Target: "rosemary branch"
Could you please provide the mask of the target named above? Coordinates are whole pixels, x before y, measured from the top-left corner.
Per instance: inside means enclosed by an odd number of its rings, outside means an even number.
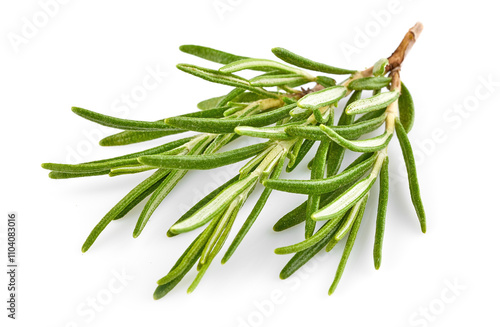
[[[161,298],[173,289],[196,264],[198,272],[187,292],[194,290],[229,237],[239,212],[259,182],[265,186],[257,202],[229,246],[221,261],[226,264],[240,245],[268,201],[272,190],[307,194],[309,199],[277,221],[274,230],[281,231],[304,222],[305,237],[297,243],[275,249],[276,254],[295,254],[280,273],[280,278],[287,278],[325,247],[330,252],[344,236],[347,240],[329,294],[335,290],[344,271],[361,223],[372,186],[379,178],[380,188],[373,254],[375,269],[380,267],[388,199],[389,171],[388,147],[395,132],[401,147],[407,170],[411,197],[422,231],[426,232],[426,220],[421,198],[414,159],[408,135],[414,120],[414,104],[408,89],[401,81],[401,66],[424,27],[418,22],[406,34],[391,56],[376,61],[374,65],[360,71],[336,67],[309,59],[282,48],[272,48],[273,53],[287,64],[272,60],[251,58],[196,45],[180,46],[181,51],[224,65],[217,70],[186,64],[176,65],[180,70],[208,81],[233,87],[227,94],[202,101],[198,105],[200,111],[150,122],[117,118],[76,107],[71,109],[78,115],[93,122],[122,130],[99,141],[103,147],[138,143],[191,131],[198,134],[142,151],[117,157],[73,165],[52,163],[41,164],[43,168],[50,170],[49,176],[56,179],[106,175],[112,176],[153,171],[151,175],[126,194],[96,225],[82,246],[82,251],[86,252],[110,223],[123,217],[143,200],[147,199],[133,232],[133,237],[138,237],[157,208],[189,171],[212,169],[250,159],[239,169],[239,174],[206,196],[172,224],[166,235],[173,236],[203,228],[165,277],[160,278],[153,298]],[[318,140],[320,145],[308,166],[311,170],[309,180],[279,179],[284,166],[288,173],[298,166]],[[252,145],[222,152],[223,147],[239,137],[253,137],[268,140]],[[339,172],[346,150],[363,153],[343,171]],[[335,125],[335,111],[340,100],[348,97],[348,101]],[[248,80],[236,74],[244,69],[259,73]],[[363,136],[378,129],[385,123],[383,134],[369,138]],[[333,77],[317,74],[350,75],[338,84]],[[362,98],[362,92],[373,91],[371,96]]]

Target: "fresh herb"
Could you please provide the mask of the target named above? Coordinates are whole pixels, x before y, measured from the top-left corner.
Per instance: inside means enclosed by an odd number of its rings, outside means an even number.
[[[275,48],[271,51],[286,63],[267,59],[254,59],[196,45],[181,45],[181,51],[224,65],[217,70],[186,64],[178,64],[180,70],[209,81],[233,87],[226,95],[218,96],[197,103],[200,111],[150,122],[120,119],[77,107],[71,109],[79,116],[102,125],[123,130],[101,140],[100,145],[107,146],[133,144],[191,131],[197,134],[142,151],[118,157],[73,165],[46,163],[41,166],[51,171],[48,176],[55,179],[105,175],[114,176],[151,171],[155,171],[125,195],[98,223],[83,244],[82,251],[86,252],[113,220],[121,219],[133,208],[147,198],[133,232],[133,237],[138,237],[158,206],[190,170],[206,170],[250,159],[239,169],[239,174],[206,196],[172,224],[166,235],[171,237],[198,229],[203,229],[165,276],[159,279],[154,298],[159,299],[172,290],[196,264],[198,273],[187,292],[194,290],[229,237],[239,212],[259,182],[265,186],[256,204],[222,257],[222,263],[226,263],[240,246],[264,207],[273,189],[286,192],[308,194],[307,200],[281,218],[274,226],[274,231],[281,231],[305,222],[305,240],[275,249],[276,254],[295,254],[279,274],[281,278],[289,277],[322,249],[332,250],[342,238],[347,238],[342,257],[329,292],[333,292],[339,283],[360,227],[372,186],[379,179],[380,187],[373,254],[375,269],[380,268],[389,192],[389,159],[387,150],[395,132],[401,147],[408,174],[410,193],[422,231],[426,232],[426,223],[412,150],[408,136],[414,121],[414,104],[408,88],[400,81],[401,64],[422,30],[422,25],[418,23],[410,29],[392,56],[378,60],[372,67],[361,71],[339,68],[308,59],[283,48]],[[319,142],[314,158],[307,166],[311,169],[310,180],[279,179],[284,167],[289,173],[301,163],[315,142]],[[240,137],[252,137],[266,141],[232,150],[222,150],[225,145]],[[347,168],[339,172],[346,150],[362,153]],[[335,111],[339,101],[350,96],[335,125]],[[331,76],[315,75],[305,69],[326,74],[350,76],[340,84]],[[359,139],[365,135],[378,129],[384,123],[386,128],[377,137]],[[236,74],[244,69],[257,72],[255,77],[247,79]],[[362,91],[373,90],[370,97],[362,98]]]

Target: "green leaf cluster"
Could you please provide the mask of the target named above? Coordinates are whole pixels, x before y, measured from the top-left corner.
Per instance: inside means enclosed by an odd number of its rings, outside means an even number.
[[[280,218],[274,225],[274,231],[282,231],[304,223],[304,238],[293,244],[276,248],[276,254],[293,256],[280,273],[280,278],[288,278],[323,249],[332,250],[343,237],[347,239],[329,294],[335,290],[345,269],[364,215],[371,189],[378,178],[380,186],[373,253],[375,269],[380,268],[389,192],[389,159],[387,149],[395,131],[407,169],[410,193],[422,231],[427,231],[414,157],[408,135],[413,125],[415,112],[412,98],[407,87],[395,79],[387,57],[377,61],[371,69],[359,71],[335,67],[303,57],[283,48],[272,48],[273,54],[283,61],[245,57],[197,45],[180,46],[181,51],[222,65],[218,70],[181,63],[177,67],[182,71],[211,82],[231,87],[227,94],[200,101],[196,112],[150,121],[139,121],[113,117],[78,107],[71,108],[74,113],[92,122],[122,130],[101,140],[101,146],[115,146],[139,143],[187,132],[196,132],[190,136],[170,141],[149,149],[112,158],[77,164],[43,163],[41,167],[50,170],[49,177],[59,179],[104,175],[113,176],[147,172],[148,176],[107,212],[90,233],[82,247],[83,253],[88,250],[111,222],[124,217],[135,207],[145,202],[132,233],[133,237],[140,236],[154,212],[190,170],[208,170],[244,161],[237,175],[207,195],[171,225],[166,234],[170,237],[197,230],[201,231],[165,276],[159,279],[153,298],[158,299],[169,293],[195,265],[198,273],[187,290],[193,292],[228,239],[241,209],[260,182],[264,187],[255,205],[226,250],[220,262],[225,263],[234,255],[267,203],[273,201],[270,195],[273,190],[307,195],[307,200]],[[310,180],[279,179],[284,170],[290,172],[299,167],[317,142],[317,147],[308,165]],[[224,146],[242,137],[254,138],[258,143],[228,150]],[[341,171],[346,151],[361,152],[358,157]],[[336,76],[314,76],[315,72],[334,75],[350,75],[346,81],[337,83]],[[249,79],[238,75],[244,69],[257,75]],[[362,98],[367,90],[374,91],[371,96]],[[347,104],[338,108],[340,102],[348,97]],[[385,124],[385,131],[377,132]],[[375,131],[377,136],[367,135]]]

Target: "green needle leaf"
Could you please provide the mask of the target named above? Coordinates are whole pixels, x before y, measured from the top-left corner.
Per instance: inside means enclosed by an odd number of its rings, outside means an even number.
[[[247,162],[244,166],[239,169],[240,177],[241,178],[246,176],[254,170],[269,154],[271,152],[276,149],[276,146],[269,146],[269,147],[262,151],[257,155]]]
[[[289,212],[279,219],[277,223],[273,226],[273,230],[279,232],[294,226],[301,223],[305,220],[306,214],[307,200]],[[330,203],[339,197],[345,191],[355,182],[339,187],[332,192],[323,194],[321,197],[320,207],[323,207]],[[352,162],[346,169],[347,170],[353,167],[363,161],[369,158],[370,154],[365,153]]]
[[[204,151],[203,153],[206,155],[210,155],[218,151],[224,146],[240,137],[236,134],[218,134],[213,140],[207,147]]]
[[[202,264],[197,275],[192,283],[187,290],[188,294],[194,291],[197,286],[206,272],[211,263],[215,257],[220,251],[226,240],[228,236],[235,219],[239,209],[240,208],[236,208],[233,212],[226,226],[224,231],[218,240],[209,256],[204,264]],[[238,204],[241,206],[243,203]]]
[[[381,263],[382,253],[382,249],[385,226],[387,208],[389,193],[389,157],[385,157],[380,173],[380,190],[379,194],[377,216],[376,225],[375,240],[374,245],[373,254],[375,269],[379,269]]]
[[[224,116],[226,117],[231,116],[236,113],[241,111],[244,107],[243,108],[239,106],[235,106],[228,109],[224,112]],[[256,108],[259,106],[257,105],[253,107]]]
[[[390,104],[397,100],[399,96],[399,91],[391,91],[389,92],[380,93],[371,97],[359,100],[352,103],[346,107],[345,112],[350,115],[359,114],[374,111],[379,109],[386,108]]]
[[[401,95],[398,100],[399,112],[399,116],[401,123],[405,129],[406,133],[409,133],[413,126],[415,113],[414,104],[412,97],[409,91],[405,85],[401,82]]]
[[[226,97],[226,95],[222,95],[224,96],[215,97],[204,100],[198,103],[197,106],[198,109],[203,110],[211,109],[217,107],[220,101]],[[241,90],[243,91],[242,94],[244,91],[244,89]]]
[[[199,256],[193,258],[190,263],[186,267],[185,271],[176,278],[165,284],[157,286],[153,296],[154,300],[158,300],[166,295],[177,286],[182,279],[195,264],[199,257]],[[170,272],[176,268],[181,264],[183,258],[190,252],[193,247],[199,240],[202,235],[200,234],[188,247],[170,270]]]
[[[170,270],[168,274],[157,281],[158,285],[164,285],[169,283],[174,280],[183,275],[189,271],[196,261],[200,258],[201,254],[218,222],[218,219],[213,219],[203,232],[199,235],[188,249],[181,257],[176,265]]]
[[[262,95],[257,94],[252,92],[247,91],[247,92],[242,93],[231,100],[228,101],[234,101],[248,103],[256,101],[261,99],[265,99],[266,97]]]
[[[229,107],[229,106],[225,105],[227,106],[222,106],[204,110],[200,111],[193,112],[181,115],[178,116],[180,117],[203,118],[219,118],[223,117],[224,113]]]
[[[315,234],[303,241],[289,246],[277,248],[274,252],[279,255],[282,255],[294,253],[302,251],[316,244],[322,240],[327,237],[330,232],[339,226],[340,220],[338,221],[330,220]]]
[[[264,75],[255,77],[250,80],[250,85],[258,87],[266,87],[286,85],[295,84],[293,85],[300,84],[298,85],[304,84],[310,81],[302,75],[296,74],[280,74],[278,75]]]
[[[307,200],[302,203],[287,213],[277,221],[273,227],[273,230],[277,232],[283,231],[290,228],[295,226],[305,221],[306,217],[307,204]],[[321,195],[320,207],[322,207],[333,201],[336,198],[344,191],[348,188],[346,187],[342,187],[331,193]]]
[[[238,87],[246,88],[250,86],[249,81],[241,77],[229,73],[225,73],[221,71],[215,70],[188,64],[178,64],[177,68],[185,72],[212,82]]]
[[[368,193],[364,198],[356,203],[351,209],[349,213],[341,226],[340,226],[335,235],[334,238],[337,242],[339,241],[350,231],[353,224],[356,218],[361,206],[368,196]]]
[[[325,172],[325,165],[328,151],[329,147],[329,142],[323,140],[318,147],[311,170],[311,179],[323,179]],[[308,197],[308,201],[307,205],[305,227],[305,234],[306,240],[313,235],[315,230],[316,222],[311,219],[311,215],[319,209],[321,199],[320,195],[314,194],[310,194]]]
[[[249,188],[253,187],[259,178],[251,174],[228,187],[217,196],[208,202],[206,205],[201,208],[189,218],[181,222],[174,224],[170,229],[173,233],[177,234],[189,231],[203,225],[226,209],[229,204],[240,194]]]
[[[286,104],[292,104],[297,102],[297,100],[293,98],[286,96],[284,96],[280,99]]]
[[[128,174],[133,174],[142,172],[154,169],[154,167],[152,167],[144,165],[137,164],[135,165],[128,166],[124,166],[113,168],[111,169],[108,175],[111,177],[113,177]]]
[[[171,127],[165,130],[127,130],[101,139],[99,143],[102,146],[110,146],[125,145],[143,142],[151,140],[170,135],[181,133],[187,131],[184,129],[173,128]],[[220,108],[207,109],[202,112],[197,112],[181,115],[181,117],[206,118],[218,118],[223,116],[223,114],[227,107],[222,107]]]
[[[171,129],[164,131],[147,131],[129,130],[121,132],[108,136],[104,138],[99,141],[99,145],[104,146],[117,146],[126,145],[144,142],[160,138],[166,136],[180,133],[186,130],[178,129]]]
[[[163,181],[158,187],[146,204],[142,211],[140,216],[137,222],[133,232],[133,237],[136,238],[139,236],[149,220],[149,219],[158,206],[173,189],[177,184],[185,175],[189,170],[173,170]]]
[[[254,207],[237,234],[226,252],[221,262],[223,265],[229,260],[236,250],[252,226],[262,210],[266,203],[272,191],[271,189],[265,188]],[[277,179],[281,173],[283,168],[286,156],[282,156],[282,157],[273,171],[269,179]]]
[[[263,138],[274,140],[280,140],[289,139],[292,137],[285,132],[285,128],[291,125],[277,125],[279,126],[265,127],[238,126],[234,130],[236,134],[254,137]]]
[[[387,58],[382,58],[375,63],[373,67],[373,75],[376,76],[381,76],[385,75],[386,71],[386,66],[389,65],[389,62]]]
[[[125,130],[146,130],[150,131],[159,130],[163,131],[167,129],[173,129],[177,131],[171,134],[182,132],[177,129],[172,128],[172,127],[165,124],[163,120],[155,121],[156,122],[140,121],[123,119],[101,114],[85,109],[76,107],[72,107],[72,111],[76,114],[86,119],[97,123],[101,125]]]
[[[336,80],[326,76],[317,76],[316,82],[326,88],[328,87],[335,86],[336,84]]]
[[[336,174],[339,170],[343,160],[346,149],[334,142],[330,142],[330,147],[328,153],[327,159],[327,163],[326,176],[330,177]],[[343,110],[338,122],[338,127],[342,126],[349,125],[353,124],[355,117],[350,115],[346,114],[345,110]],[[362,91],[354,91],[353,93],[345,105],[347,106],[361,98]],[[354,139],[355,137],[348,136],[341,134],[345,137]]]
[[[203,265],[207,263],[210,264],[207,260],[215,249],[217,242],[230,223],[232,226],[232,221],[236,216],[241,206],[244,202],[244,200],[238,197],[231,202],[223,214],[212,234],[204,249],[200,258],[200,264]]]
[[[71,173],[65,172],[53,171],[48,174],[49,178],[54,179],[67,179],[72,178],[87,177],[94,176],[107,175],[109,172],[109,170],[105,170],[101,171],[88,172],[78,173]]]
[[[222,191],[230,185],[239,180],[239,175],[236,175],[225,183],[217,188],[202,199],[199,201],[185,213],[174,223],[176,224],[185,220],[191,216],[201,208],[204,206],[214,198]],[[172,237],[177,235],[179,235],[169,230],[167,233],[167,237]]]
[[[149,177],[142,182],[133,189],[112,208],[101,220],[94,228],[91,232],[84,243],[82,247],[82,252],[86,252],[90,248],[97,238],[109,223],[115,219],[118,215],[134,201],[134,199],[162,179],[168,174],[170,173],[170,170],[159,169]]]
[[[189,170],[173,170],[164,180],[148,201],[143,209],[134,229],[133,234],[134,238],[138,237],[149,220],[149,219],[159,205],[185,175]],[[189,155],[195,155],[203,152],[212,141],[210,137],[206,136],[198,141],[189,152]]]
[[[128,130],[111,135],[100,140],[99,144],[102,146],[112,146],[125,145],[143,142],[159,138],[170,135],[181,133],[187,131],[183,129],[174,128],[170,128],[170,129],[158,131],[158,130],[151,131],[139,130]],[[193,113],[181,115],[183,117],[191,117],[202,118],[209,117],[211,118],[222,117],[223,113],[226,109],[226,107],[222,107],[224,108],[207,109],[200,113]]]
[[[299,69],[286,65],[280,63],[272,60],[264,59],[259,59],[250,58],[246,59],[242,59],[228,64],[220,68],[219,71],[225,73],[231,73],[247,69],[268,71],[269,70],[278,70],[286,72],[295,73],[304,76],[305,72],[304,72]]]
[[[57,172],[78,173],[86,173],[108,171],[113,168],[121,166],[131,165],[138,164],[137,158],[132,158],[130,159],[119,159],[115,160],[111,159],[107,162],[94,163],[72,164],[46,163],[42,163],[42,168],[52,170]]]
[[[337,175],[326,178],[313,178],[309,180],[298,180],[280,179],[263,181],[264,186],[277,190],[287,192],[303,194],[320,194],[332,192],[338,188],[353,182],[362,177],[365,173],[369,171],[375,162],[377,157],[376,153],[365,153],[356,159],[356,164]]]
[[[312,110],[308,109],[300,108],[301,107],[296,107],[291,110],[290,109],[289,115],[293,118],[297,120],[302,120],[306,119],[312,114]]]
[[[285,266],[282,270],[279,275],[280,279],[286,279],[289,277],[318,253],[322,249],[326,246],[326,245],[333,237],[335,233],[336,229],[332,229],[327,235],[318,242],[302,251],[296,253],[291,259]],[[324,227],[325,229],[326,224],[318,231],[319,233]]]
[[[340,85],[338,86],[334,86],[312,93],[308,94],[300,99],[299,99],[297,103],[299,107],[312,110],[320,108],[326,106],[330,105],[335,104],[347,94],[347,90],[344,86]]]
[[[359,229],[366,205],[367,197],[365,197],[362,204],[357,217],[352,227],[343,252],[341,260],[337,269],[335,277],[333,282],[329,290],[328,294],[331,295],[335,290],[341,278],[354,243]]]
[[[236,99],[240,96],[245,93],[246,90],[243,88],[236,88],[232,90],[226,95],[218,102],[217,107],[222,107],[227,105],[227,103]]]
[[[379,117],[383,115],[386,117],[384,114],[386,112],[386,108],[385,108],[374,111],[370,112],[369,112],[360,116],[359,118],[354,121],[354,123],[358,123],[368,121],[375,118]],[[353,117],[354,116],[348,115],[351,117]]]
[[[321,109],[314,109],[313,112],[315,118],[317,122],[323,124],[327,122],[329,117],[329,110],[326,110],[325,113],[322,114],[320,110]]]
[[[343,215],[347,211],[357,202],[359,201],[368,193],[376,178],[368,175],[368,177],[359,181],[348,189],[332,202],[313,214],[311,218],[317,221],[331,219],[335,220],[339,220]]]
[[[389,86],[390,82],[391,82],[391,78],[387,77],[379,76],[377,77],[368,77],[356,79],[350,82],[348,86],[349,89],[354,90],[377,90]]]
[[[352,141],[346,139],[341,136],[331,128],[324,125],[320,125],[321,130],[331,139],[335,142],[344,147],[352,151],[359,152],[373,152],[378,151],[386,147],[389,143],[393,135],[393,133],[384,132],[383,134],[376,137],[363,140],[356,140]]]
[[[396,132],[400,145],[403,155],[408,175],[409,185],[412,202],[415,208],[420,224],[422,232],[425,233],[426,231],[426,220],[425,213],[423,205],[420,194],[420,190],[418,182],[416,167],[413,153],[410,142],[408,138],[407,134],[400,120],[396,117]]]
[[[163,155],[141,156],[138,160],[143,164],[157,167],[177,169],[200,169],[202,170],[211,169],[227,165],[244,160],[259,153],[269,147],[270,143],[266,142],[253,145],[224,152],[212,154],[194,155]]]
[[[201,78],[211,82],[232,86],[244,89],[249,90],[255,93],[265,95],[269,97],[277,98],[277,95],[260,88],[251,86],[249,81],[243,78],[233,74],[228,73],[224,73],[219,71],[187,64],[178,64],[177,68],[185,72]]]
[[[375,118],[348,125],[340,125],[328,127],[341,136],[348,139],[356,139],[365,134],[374,131],[383,124],[386,118],[385,113]],[[285,126],[285,132],[291,136],[304,138],[312,140],[328,140],[328,137],[319,126],[292,126]]]
[[[137,158],[141,156],[161,153],[169,151],[179,147],[191,140],[193,137],[188,137],[161,145],[147,150],[113,158],[94,161],[78,164],[43,163],[42,168],[60,172],[81,173],[108,171],[110,169],[116,167],[134,164],[138,164]]]
[[[334,74],[338,75],[351,74],[357,72],[354,70],[342,69],[308,59],[283,48],[277,47],[272,49],[272,51],[277,57],[290,64],[303,68],[326,73]]]
[[[300,163],[307,154],[314,144],[316,142],[313,140],[307,140],[307,139],[300,143],[300,147],[292,163],[292,160],[290,160],[288,165],[286,168],[286,172],[290,172],[294,170]]]
[[[247,58],[247,57],[232,54],[222,51],[207,47],[196,45],[183,45],[179,47],[181,51],[207,60],[218,63],[223,64],[227,64],[239,60]]]
[[[210,133],[232,133],[237,126],[248,126],[259,127],[269,125],[274,123],[289,116],[289,111],[297,106],[295,104],[291,104],[286,106],[285,106],[265,112],[260,114],[247,117],[230,119],[212,119],[208,118],[200,119],[188,117],[174,117],[166,119],[166,122],[170,125],[194,131]]]
[[[330,252],[338,243],[339,241],[334,237],[332,238],[331,238],[329,242],[327,244],[325,250],[326,252]]]
[[[137,205],[141,202],[158,188],[166,177],[165,178],[160,180],[154,184],[146,190],[138,195],[137,195],[133,201],[129,203],[129,205],[122,210],[119,215],[117,215],[113,220],[117,220],[122,218]],[[167,177],[169,176],[168,174]]]
[[[168,294],[182,279],[187,273],[194,265],[198,259],[201,254],[201,251],[198,251],[198,256],[194,256],[190,262],[186,265],[184,271],[180,274],[174,279],[167,283],[158,286],[154,292],[153,297],[156,300],[160,299]],[[184,252],[177,261],[171,269],[169,273],[176,269],[182,262],[184,258],[191,252],[193,247],[198,243],[203,234],[200,234],[190,245]]]

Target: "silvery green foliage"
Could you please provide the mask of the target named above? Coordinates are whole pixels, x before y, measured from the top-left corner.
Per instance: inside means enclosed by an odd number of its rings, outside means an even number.
[[[411,146],[407,134],[413,125],[415,111],[412,98],[406,86],[399,82],[399,72],[389,72],[391,64],[387,58],[379,59],[371,69],[359,71],[335,67],[303,57],[283,48],[273,48],[272,52],[285,63],[275,60],[250,58],[196,45],[180,46],[181,51],[222,65],[218,70],[187,64],[176,65],[180,70],[213,83],[223,84],[232,88],[227,94],[215,96],[198,103],[196,112],[154,121],[139,121],[112,117],[77,107],[72,108],[74,113],[92,122],[122,130],[101,140],[102,146],[116,146],[144,142],[190,131],[198,134],[165,143],[146,150],[118,157],[73,165],[46,163],[41,166],[51,171],[49,177],[59,179],[104,175],[114,176],[152,171],[151,175],[130,191],[107,213],[91,232],[81,250],[86,252],[111,222],[126,216],[129,211],[147,199],[133,232],[135,238],[141,234],[155,210],[190,170],[207,170],[248,160],[234,177],[206,196],[172,224],[166,234],[171,237],[198,229],[203,229],[165,276],[160,279],[153,298],[159,299],[172,290],[196,264],[198,272],[187,292],[193,291],[227,240],[240,210],[258,183],[265,185],[261,195],[222,258],[222,263],[228,262],[268,202],[272,190],[309,195],[307,200],[278,220],[274,227],[277,232],[305,223],[305,239],[294,244],[276,249],[277,254],[295,254],[279,274],[286,279],[326,246],[328,252],[343,238],[347,239],[340,263],[329,293],[334,291],[341,277],[361,223],[372,186],[379,178],[380,188],[374,248],[374,261],[376,269],[380,266],[388,200],[389,176],[389,161],[387,149],[395,131],[400,144],[407,169],[411,196],[423,233],[427,228]],[[288,172],[297,168],[317,141],[319,146],[308,166],[311,170],[309,180],[280,179],[283,168]],[[223,148],[241,137],[255,138],[259,143],[230,150]],[[340,172],[346,150],[362,153]],[[350,76],[340,84],[334,76],[314,76],[314,72]],[[237,74],[245,70],[255,72],[255,76],[248,79]],[[376,131],[385,123],[385,130],[374,137],[365,137],[369,133]],[[362,92],[373,89],[373,96],[362,98]],[[350,97],[344,107],[336,108],[345,97]]]

